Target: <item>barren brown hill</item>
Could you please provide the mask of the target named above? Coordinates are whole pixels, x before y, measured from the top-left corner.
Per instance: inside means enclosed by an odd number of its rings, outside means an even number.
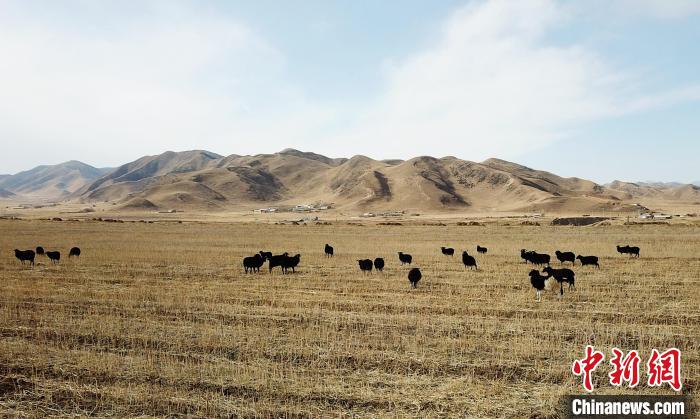
[[[0,188],[0,198],[9,198],[15,196],[15,194],[9,191],[2,188]]]
[[[631,200],[648,199],[687,202],[700,202],[700,187],[691,184],[681,185],[671,185],[667,186],[658,184],[650,184],[627,182],[617,180],[606,185],[607,188],[620,199]]]
[[[77,161],[71,161],[56,165],[44,165],[12,175],[3,175],[0,179],[0,188],[22,197],[49,200],[65,199],[78,190],[103,175],[109,169],[99,169]]]
[[[502,211],[529,210],[570,212],[631,210],[631,206],[624,205],[617,196],[606,188],[593,182],[577,178],[565,178],[498,159],[490,159],[482,163],[467,161],[452,157],[439,158],[423,156],[407,160],[375,160],[365,156],[355,156],[351,158],[331,158],[313,153],[288,149],[278,153],[247,156],[232,155],[225,157],[205,151],[167,152],[157,156],[148,156],[122,166],[81,189],[73,197],[85,202],[109,201],[124,209],[163,209],[218,210],[276,205],[282,206],[317,202],[332,203],[336,208],[367,211],[395,209],[429,211],[467,210],[472,211]]]

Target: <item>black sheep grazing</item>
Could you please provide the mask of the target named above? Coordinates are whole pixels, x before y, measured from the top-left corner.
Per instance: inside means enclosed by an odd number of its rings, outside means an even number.
[[[420,269],[416,267],[411,269],[408,274],[408,280],[410,281],[412,288],[417,288],[417,283],[421,280],[422,276]]]
[[[46,256],[55,264],[59,263],[61,256],[60,252],[58,251],[49,251],[45,252]]]
[[[37,247],[36,248],[36,255],[44,255],[45,252],[43,247],[39,246]]]
[[[361,270],[366,273],[370,273],[371,272],[373,267],[373,263],[372,260],[368,259],[361,259],[363,260],[358,260],[358,263]]]
[[[617,245],[617,251],[622,254],[628,254],[632,256],[640,257],[640,249],[639,247],[626,245],[627,246],[621,246]]]
[[[398,252],[399,259],[402,265],[405,264],[411,264],[412,262],[412,256],[409,254],[405,254],[401,252]]]
[[[251,272],[251,273],[255,272],[259,272],[259,268],[264,264],[265,258],[259,254],[256,254],[250,257],[245,257],[243,260],[243,265],[246,273]]]
[[[81,251],[80,248],[76,247],[72,247],[69,252],[69,258],[75,256],[75,257],[79,257],[81,255]]]
[[[35,252],[32,250],[27,250],[21,251],[15,248],[14,253],[15,251],[15,256],[23,265],[25,261],[31,262],[30,263],[30,265],[34,266]]]
[[[454,255],[454,249],[452,248],[441,247],[441,250],[443,255],[452,256]]]
[[[467,251],[463,251],[462,256],[462,260],[465,267],[469,267],[471,269],[476,269],[478,270],[477,264],[475,259],[473,256],[469,255]]]
[[[546,254],[540,254],[534,251],[532,252],[533,258],[533,263],[537,265],[550,265],[550,255]]]
[[[374,267],[376,271],[382,272],[385,265],[384,259],[379,257],[374,259]]]
[[[543,272],[548,274],[548,277],[553,277],[560,285],[560,295],[563,295],[563,283],[566,282],[569,284],[569,290],[574,289],[575,291],[575,273],[571,269],[565,268],[560,269],[556,269],[549,267],[544,267]]]
[[[283,263],[284,259],[288,257],[288,253],[286,251],[284,254],[271,256],[269,257],[266,256],[268,252],[261,252],[261,254],[265,254],[265,256],[265,257],[269,264],[269,273],[271,273],[274,267],[280,266],[281,267]],[[284,268],[281,269],[284,271]]]
[[[325,244],[324,252],[325,252],[326,257],[332,257],[334,253],[334,251],[333,247],[328,244]]]
[[[555,254],[557,258],[560,262],[562,264],[565,262],[570,262],[575,265],[575,254],[572,252],[560,252],[558,249],[555,253]]]
[[[579,255],[575,258],[580,261],[582,266],[591,265],[595,265],[599,270],[600,268],[598,261],[600,259],[596,256],[583,256]]]
[[[520,257],[524,260],[524,264],[525,263],[529,262],[529,253],[531,252],[525,249],[521,249],[520,253]]]
[[[486,254],[488,250],[486,247],[482,247],[478,245],[477,244],[476,249],[479,254]]]
[[[541,291],[545,289],[546,280],[550,277],[540,275],[540,272],[534,269],[529,272],[530,280],[532,286],[536,291],[536,301],[541,301]]]
[[[295,254],[297,255],[291,257],[287,256],[283,259],[281,267],[282,267],[283,273],[288,273],[288,269],[292,269],[293,273],[295,273],[295,267],[299,265],[300,259],[301,254]]]
[[[543,264],[549,265],[550,260],[550,256],[547,254],[540,254],[535,251],[527,251],[523,248],[521,251],[521,257],[527,262],[533,263],[535,265],[545,265]]]

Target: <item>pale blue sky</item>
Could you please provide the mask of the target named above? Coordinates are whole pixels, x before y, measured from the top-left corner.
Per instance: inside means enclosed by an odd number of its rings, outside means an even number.
[[[480,161],[489,157],[503,158],[564,175],[584,177],[603,183],[614,179],[698,181],[700,144],[700,0],[366,1],[120,1],[84,0],[66,1],[0,0],[0,173],[12,173],[38,165],[76,159],[98,166],[111,166],[167,150],[206,149],[222,154],[273,152],[290,147],[336,156],[367,155],[376,158],[404,158],[426,154]]]

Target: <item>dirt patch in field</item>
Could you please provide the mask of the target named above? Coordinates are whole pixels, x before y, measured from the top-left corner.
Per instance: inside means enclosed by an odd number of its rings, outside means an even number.
[[[595,224],[600,222],[609,220],[609,217],[568,217],[564,218],[556,218],[552,220],[551,225],[562,225],[585,226]]]

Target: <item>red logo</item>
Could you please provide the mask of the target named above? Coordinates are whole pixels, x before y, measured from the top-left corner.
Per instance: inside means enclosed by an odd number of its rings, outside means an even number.
[[[668,383],[675,391],[680,391],[682,387],[680,375],[680,365],[681,351],[675,348],[672,348],[660,354],[656,349],[653,350],[650,358],[647,364],[648,382],[648,386],[660,386],[664,383]]]
[[[583,387],[589,392],[593,392],[592,373],[604,359],[605,355],[601,352],[597,351],[590,345],[586,347],[586,356],[580,360],[575,360],[572,366],[572,371],[575,376],[583,376]]]
[[[660,354],[657,349],[653,349],[647,364],[648,385],[652,387],[660,386],[667,382],[673,390],[678,391],[682,390],[681,371],[681,351],[675,348],[671,348]],[[641,359],[638,351],[632,350],[626,354],[618,348],[612,348],[612,357],[610,361],[612,368],[608,375],[610,384],[614,386],[622,386],[626,381],[631,389],[635,387],[640,383],[639,367]],[[582,385],[587,392],[593,392],[593,373],[606,357],[603,353],[595,350],[593,346],[587,345],[584,358],[574,360],[572,367],[573,374],[582,377]]]
[[[609,373],[610,383],[615,386],[621,386],[624,381],[628,382],[628,386],[632,388],[638,385],[639,381],[639,369],[640,357],[637,351],[631,351],[623,358],[623,352],[617,348],[612,348],[613,356],[609,363],[613,366],[613,370]]]

